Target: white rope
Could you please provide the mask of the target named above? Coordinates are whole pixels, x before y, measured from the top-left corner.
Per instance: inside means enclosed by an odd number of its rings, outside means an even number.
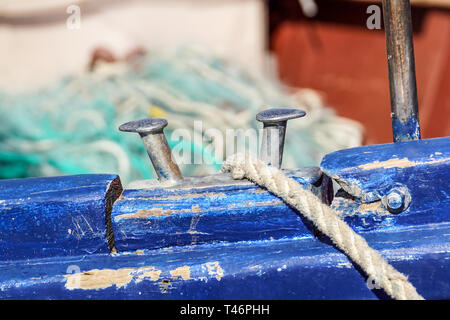
[[[402,300],[424,300],[422,296],[418,294],[415,288],[408,280],[406,276],[398,271],[385,260],[379,252],[369,246],[363,237],[354,232],[350,226],[338,217],[337,213],[331,208],[323,203],[311,192],[302,188],[300,184],[293,179],[285,176],[280,169],[269,166],[260,160],[237,154],[227,158],[222,167],[222,171],[231,172],[234,179],[241,179],[246,178],[271,192],[296,209],[313,223],[317,229],[328,236],[336,246],[348,255],[350,259],[360,266],[366,273],[377,284],[392,298]]]

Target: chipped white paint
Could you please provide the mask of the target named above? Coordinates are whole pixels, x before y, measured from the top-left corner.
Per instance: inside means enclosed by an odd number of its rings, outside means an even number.
[[[181,277],[182,280],[189,280],[191,279],[190,272],[190,267],[188,266],[182,266],[170,271],[170,273],[171,277],[175,279],[179,277]]]
[[[397,168],[395,167],[402,168],[411,167],[419,165],[428,165],[437,163],[441,163],[445,162],[450,161],[450,158],[438,159],[429,161],[419,162],[411,161],[406,157],[401,159],[395,158],[383,161],[377,161],[357,166],[364,170],[368,170],[384,168],[384,169],[393,168]]]
[[[349,262],[340,262],[342,263],[338,263],[337,267],[340,268],[348,268],[348,269],[352,268],[352,264]]]
[[[67,280],[65,286],[69,290],[79,289],[86,290],[93,290],[104,289],[113,286],[120,288],[124,287],[133,280],[137,283],[146,280],[157,281],[162,271],[152,266],[147,267],[112,269],[95,269],[79,273],[64,275]]]
[[[217,280],[220,280],[224,275],[223,269],[221,267],[218,261],[213,261],[215,262],[208,262],[203,265],[202,266],[203,271],[206,266],[207,271],[210,276],[214,276]]]
[[[288,266],[284,265],[281,267],[277,268],[278,273],[279,272],[286,269],[287,267]]]
[[[142,280],[146,280],[148,279],[152,281],[156,281],[158,280],[160,276],[162,271],[152,266],[150,267],[146,267],[138,268],[137,272],[134,273],[134,275],[137,275],[136,283],[138,283],[142,281]]]
[[[69,290],[79,289],[84,290],[94,290],[105,289],[114,286],[118,288],[126,287],[130,282],[139,283],[145,280],[156,282],[160,279],[163,271],[153,266],[144,266],[146,267],[132,268],[108,269],[95,269],[77,273],[64,275],[66,279],[65,287]],[[206,280],[211,277],[219,280],[224,276],[224,272],[217,260],[212,262],[207,262],[201,265],[201,274],[194,277],[191,274],[191,267],[186,265],[168,271],[172,279],[184,281],[191,280]],[[204,276],[205,273],[209,276]]]

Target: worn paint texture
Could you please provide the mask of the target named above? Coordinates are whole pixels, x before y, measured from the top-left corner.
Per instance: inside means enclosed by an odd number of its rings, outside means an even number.
[[[113,202],[119,195],[121,190],[120,181],[117,175],[74,175],[72,176],[0,180],[0,260],[12,260],[54,256],[88,254],[103,252],[109,252],[107,232],[105,217],[108,205],[108,201]]]
[[[115,236],[115,248],[120,251],[132,250],[145,248],[150,249],[176,245],[191,245],[216,241],[235,241],[267,239],[271,237],[276,239],[286,237],[303,235],[309,232],[299,216],[281,200],[268,192],[251,183],[244,184],[238,183],[232,185],[200,187],[192,185],[188,188],[177,188],[137,189],[125,190],[120,198],[114,205],[111,216],[111,221]],[[321,196],[321,173],[316,167],[302,170],[295,170],[292,175],[306,188]]]
[[[415,115],[409,116],[405,119],[399,118],[392,118],[392,125],[394,136],[394,142],[408,141],[413,140],[420,139],[421,136],[420,131],[420,127],[417,115],[416,113]]]
[[[325,237],[316,237],[311,233],[308,237],[273,240],[209,243],[192,246],[182,246],[153,250],[144,250],[143,255],[130,252],[115,254],[94,254],[81,257],[64,257],[57,259],[38,259],[24,262],[0,263],[0,298],[5,299],[369,299],[386,298],[381,290],[368,289],[366,276],[360,273],[346,256],[334,248]],[[427,299],[450,298],[448,275],[450,271],[450,223],[442,223],[426,226],[418,226],[400,229],[392,228],[382,231],[360,231],[370,245],[376,249],[396,268],[407,275],[420,293]],[[81,271],[74,274],[67,271],[71,265],[77,265]]]
[[[313,228],[301,215],[261,188],[245,182],[230,183],[221,185],[188,186],[184,185],[158,187],[154,183],[148,188],[126,190],[113,206],[110,223],[118,253],[110,253],[105,248],[105,215],[101,216],[103,225],[101,242],[86,233],[93,250],[88,252],[78,243],[64,244],[66,252],[58,256],[42,256],[29,251],[27,260],[15,259],[0,259],[0,299],[369,299],[388,298],[381,290],[369,289],[367,276],[333,245],[331,241]],[[321,165],[323,172],[342,185],[331,204],[343,219],[390,263],[406,276],[426,299],[450,299],[450,201],[450,162],[450,137],[341,150],[326,156]],[[386,208],[384,197],[395,186],[406,187],[411,198],[409,204],[402,212],[392,213]],[[101,199],[97,186],[77,199],[78,210],[63,210],[53,228],[66,228],[66,217],[98,206],[88,206],[89,199]],[[304,180],[300,169],[295,177],[303,186],[321,195],[324,177],[316,177],[316,181]],[[53,203],[46,200],[40,205],[43,216],[52,215],[41,207],[52,208]],[[62,243],[58,233],[45,233],[54,243]],[[62,199],[70,188],[59,188]],[[22,230],[22,237],[39,234]],[[20,217],[35,217],[26,211]],[[97,250],[96,243],[101,243],[104,251]],[[9,220],[2,220],[10,227],[15,225]],[[8,213],[8,207],[0,212],[5,217]]]
[[[355,197],[355,205],[380,201],[395,187],[404,187],[408,192],[410,203],[400,214],[384,216],[383,220],[394,226],[405,226],[423,223],[436,223],[448,220],[450,203],[450,137],[439,138],[379,145],[374,145],[338,151],[325,156],[321,164],[321,169],[329,176],[336,180],[349,197]],[[354,205],[348,202],[341,205],[339,210],[353,211]],[[353,219],[360,219],[361,215],[353,215]],[[374,226],[380,226],[377,222]]]

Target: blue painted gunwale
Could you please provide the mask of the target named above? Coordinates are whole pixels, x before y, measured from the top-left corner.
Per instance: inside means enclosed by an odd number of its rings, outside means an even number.
[[[364,274],[358,271],[346,257],[327,242],[326,238],[318,239],[311,234],[306,237],[277,240],[230,242],[174,247],[116,254],[94,254],[66,257],[59,259],[37,259],[26,262],[0,263],[0,298],[5,299],[368,299],[387,298],[381,290],[369,290]],[[450,223],[442,223],[437,225],[416,227],[409,230],[372,231],[362,233],[369,244],[380,252],[392,265],[405,274],[421,294],[428,299],[450,299],[450,284],[448,280],[450,269]],[[72,272],[74,266],[78,267],[82,278],[77,283]],[[98,271],[108,272],[109,278],[105,285],[100,279]]]
[[[113,199],[107,199],[108,192],[114,181],[120,187],[120,181],[117,175],[90,174],[54,177],[0,180],[0,260],[11,260],[29,259],[43,257],[100,253],[109,253],[105,215],[106,201],[114,201],[120,194],[112,195]]]
[[[114,204],[111,215],[111,221],[115,237],[115,248],[119,251],[142,249],[154,249],[169,246],[205,243],[215,241],[235,241],[273,239],[304,235],[309,232],[299,216],[281,200],[263,189],[253,184],[234,184],[225,186],[203,187],[197,187],[193,186],[187,189],[169,189],[159,188],[153,189],[125,190],[120,198]],[[291,176],[299,182],[304,188],[312,191],[320,196],[321,186],[321,175],[320,170],[316,170],[317,174],[307,179],[302,175],[303,171],[297,171]]]
[[[196,224],[194,232],[188,233],[192,221],[199,213],[195,206],[203,198],[187,197],[191,210],[190,219],[182,219],[187,212],[171,215],[169,220],[154,220],[160,223],[152,232],[158,231],[162,239],[164,231],[179,228],[186,238],[178,242],[179,233],[167,234],[168,238],[176,241],[168,247],[152,249],[151,242],[137,242],[118,254],[83,252],[77,255],[0,262],[0,298],[9,299],[90,299],[327,299],[372,299],[383,296],[382,292],[369,290],[362,274],[352,265],[348,259],[319,234],[317,238],[308,222],[300,219],[297,212],[282,204],[275,204],[279,216],[276,220],[270,206],[261,211],[253,204],[272,200],[271,195],[251,185],[238,192],[229,196],[236,198],[233,204],[246,203],[239,195],[252,203],[236,210],[235,228],[239,230],[231,237],[220,239],[207,239],[201,244],[193,237],[202,227],[203,215]],[[427,139],[425,144],[416,141],[343,150],[326,156],[322,164],[323,170],[343,184],[351,191],[356,190],[353,198],[345,200],[351,215],[344,216],[345,220],[391,263],[406,275],[426,299],[450,299],[449,275],[450,267],[450,225],[448,208],[449,138]],[[404,212],[382,216],[361,210],[361,204],[369,202],[379,204],[379,198],[397,182],[407,186],[412,196],[411,206]],[[109,284],[97,289],[78,289],[65,287],[72,276],[68,275],[71,266],[79,266],[83,279],[90,279],[102,270],[111,276],[125,273],[117,285]],[[132,198],[151,209],[148,197],[166,197],[167,205],[178,207],[184,204],[176,202],[177,197],[192,194],[192,190],[179,193],[162,190],[130,190],[125,192],[122,199]],[[280,231],[278,239],[263,231],[253,238],[254,231],[246,233],[249,226],[272,222],[278,224],[275,229],[290,223],[294,228]],[[225,189],[213,188],[198,192],[216,193],[208,203],[225,204],[219,194]],[[407,166],[380,165],[380,162],[405,158]],[[134,232],[148,234],[149,225],[140,224]],[[223,232],[211,222],[208,227],[215,232]],[[134,237],[128,235],[122,239],[131,244]],[[114,230],[121,246],[120,231]],[[226,212],[217,210],[219,216],[227,216]],[[114,213],[125,214],[137,211],[121,211]],[[214,208],[208,215],[217,215]]]
[[[396,182],[404,184],[414,192],[414,185],[428,185],[421,191],[425,191],[428,187],[432,187],[431,182],[437,179],[444,184],[435,183],[435,188],[448,188],[449,180],[443,180],[450,176],[450,137],[445,137],[422,140],[365,146],[337,151],[326,155],[323,159],[320,166],[323,172],[339,182],[351,185],[355,188],[354,192],[349,192],[354,196],[371,198],[377,194],[381,195]]]

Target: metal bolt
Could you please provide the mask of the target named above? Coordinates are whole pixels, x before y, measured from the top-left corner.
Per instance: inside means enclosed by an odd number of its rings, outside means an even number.
[[[384,206],[392,213],[399,213],[405,210],[409,207],[411,200],[411,196],[407,187],[398,184],[389,190],[383,198],[381,199]]]
[[[259,158],[263,161],[280,169],[282,161],[287,121],[293,119],[305,116],[307,114],[303,110],[288,108],[275,108],[263,111],[257,114],[256,120],[263,122],[263,133],[261,149]]]
[[[123,124],[119,127],[119,131],[130,132],[140,133],[139,134],[145,146],[159,180],[165,181],[168,180],[181,180],[183,177],[178,166],[173,160],[171,150],[168,144],[165,136],[163,130],[168,124],[165,119],[155,118],[150,118],[130,122]]]
[[[399,209],[403,206],[403,196],[399,193],[394,191],[387,195],[386,199],[387,201],[387,205],[390,210],[395,211]]]

